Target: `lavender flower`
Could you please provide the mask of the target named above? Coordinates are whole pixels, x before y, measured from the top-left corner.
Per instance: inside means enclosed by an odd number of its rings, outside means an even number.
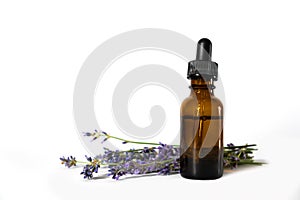
[[[119,170],[112,168],[113,169],[109,169],[109,173],[108,176],[111,176],[112,174],[112,178],[116,180],[119,180],[120,177],[126,174],[126,172],[121,170]]]
[[[166,166],[160,169],[158,174],[161,175],[168,175],[170,174],[179,172],[180,168],[179,161],[177,158],[177,160],[170,163],[168,163],[165,165]]]
[[[94,130],[94,132],[90,133],[92,132],[83,132],[83,135],[89,137],[93,137],[92,140],[93,141],[99,138],[100,136],[107,135],[105,132],[101,131],[99,132],[98,130]],[[106,138],[105,138],[106,140],[108,139]]]
[[[113,151],[106,149],[104,154],[102,158],[108,165],[109,171],[108,176],[112,176],[112,178],[118,180],[122,176],[128,174],[138,174],[157,173],[163,175],[171,174],[171,173],[179,171],[179,164],[178,160],[179,154],[179,149],[174,147],[171,145],[162,144],[162,142],[159,147],[155,148],[155,147],[150,148],[146,147],[141,150],[135,150],[133,149],[125,152]]]
[[[97,158],[92,159],[91,157],[85,156],[87,161],[88,161],[89,164],[85,165],[82,172],[79,174],[84,175],[84,179],[92,179],[93,177],[93,173],[98,173],[98,169],[100,168],[100,160]]]
[[[84,166],[83,171],[79,174],[84,175],[84,179],[92,179],[93,177],[93,172],[91,170],[89,165],[85,165],[87,166]]]
[[[226,145],[228,146],[224,148],[224,167],[228,167],[232,169],[237,168],[238,165],[245,164],[264,164],[260,162],[253,162],[255,161],[251,159],[254,157],[249,154],[252,154],[254,150],[258,150],[256,149],[250,148],[257,145],[247,145],[247,144],[243,146],[236,146],[231,143]]]
[[[229,143],[228,145],[227,143],[227,147],[234,147],[234,144],[233,143]]]
[[[60,158],[61,162],[61,164],[65,164],[65,166],[69,168],[73,166],[76,166],[77,161],[76,161],[75,157],[71,156],[66,158],[64,156]]]

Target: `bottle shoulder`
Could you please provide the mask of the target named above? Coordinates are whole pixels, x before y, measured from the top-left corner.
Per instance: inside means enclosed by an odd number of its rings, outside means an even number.
[[[223,107],[223,104],[221,100],[215,96],[211,96],[208,98],[204,98],[198,97],[191,95],[189,96],[183,100],[181,105],[183,106],[187,105],[196,104],[194,105],[200,104],[206,102],[210,102],[214,105],[217,105]]]
[[[223,108],[223,104],[221,100],[218,98],[214,96],[212,98],[212,102],[216,105],[217,105]]]

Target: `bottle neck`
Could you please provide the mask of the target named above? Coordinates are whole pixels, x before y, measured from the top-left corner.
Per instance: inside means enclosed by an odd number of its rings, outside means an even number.
[[[191,87],[191,93],[197,93],[195,94],[201,93],[205,95],[206,94],[212,96],[214,95],[214,87],[215,89],[214,83],[212,79],[206,80],[205,80],[202,78],[198,79],[191,79],[191,84],[190,89]]]

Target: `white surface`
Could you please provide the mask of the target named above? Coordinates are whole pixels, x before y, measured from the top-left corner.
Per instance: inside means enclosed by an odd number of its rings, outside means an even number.
[[[180,4],[173,1],[153,1],[148,2],[136,1],[111,1],[104,3],[93,1],[80,2],[76,1],[0,1],[0,87],[1,97],[0,112],[1,128],[0,151],[0,199],[82,199],[93,198],[172,199],[186,198],[205,199],[241,199],[300,199],[299,146],[299,114],[300,110],[299,77],[299,6],[297,1],[252,1],[248,3],[237,1],[211,1],[207,2],[191,1]],[[80,169],[67,170],[60,166],[58,158],[63,155],[74,155],[82,158],[86,152],[77,136],[72,114],[72,96],[76,77],[84,60],[98,45],[116,34],[134,29],[148,27],[169,29],[176,31],[196,40],[201,37],[209,37],[214,43],[213,57],[219,64],[226,95],[226,123],[225,132],[226,142],[243,143],[257,143],[260,149],[256,157],[268,160],[269,165],[242,170],[226,175],[221,179],[214,181],[188,181],[177,176],[161,177],[131,178],[117,182],[109,179],[88,181],[83,181],[79,175]]]

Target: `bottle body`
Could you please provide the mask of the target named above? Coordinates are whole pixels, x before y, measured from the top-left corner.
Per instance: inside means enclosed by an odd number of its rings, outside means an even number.
[[[180,172],[183,177],[191,179],[217,179],[223,175],[223,106],[220,100],[214,96],[213,91],[214,86],[211,80],[207,81],[203,79],[199,79],[197,80],[192,80],[191,93],[189,97],[184,100],[181,106],[181,128],[180,149],[181,153],[180,160]]]

